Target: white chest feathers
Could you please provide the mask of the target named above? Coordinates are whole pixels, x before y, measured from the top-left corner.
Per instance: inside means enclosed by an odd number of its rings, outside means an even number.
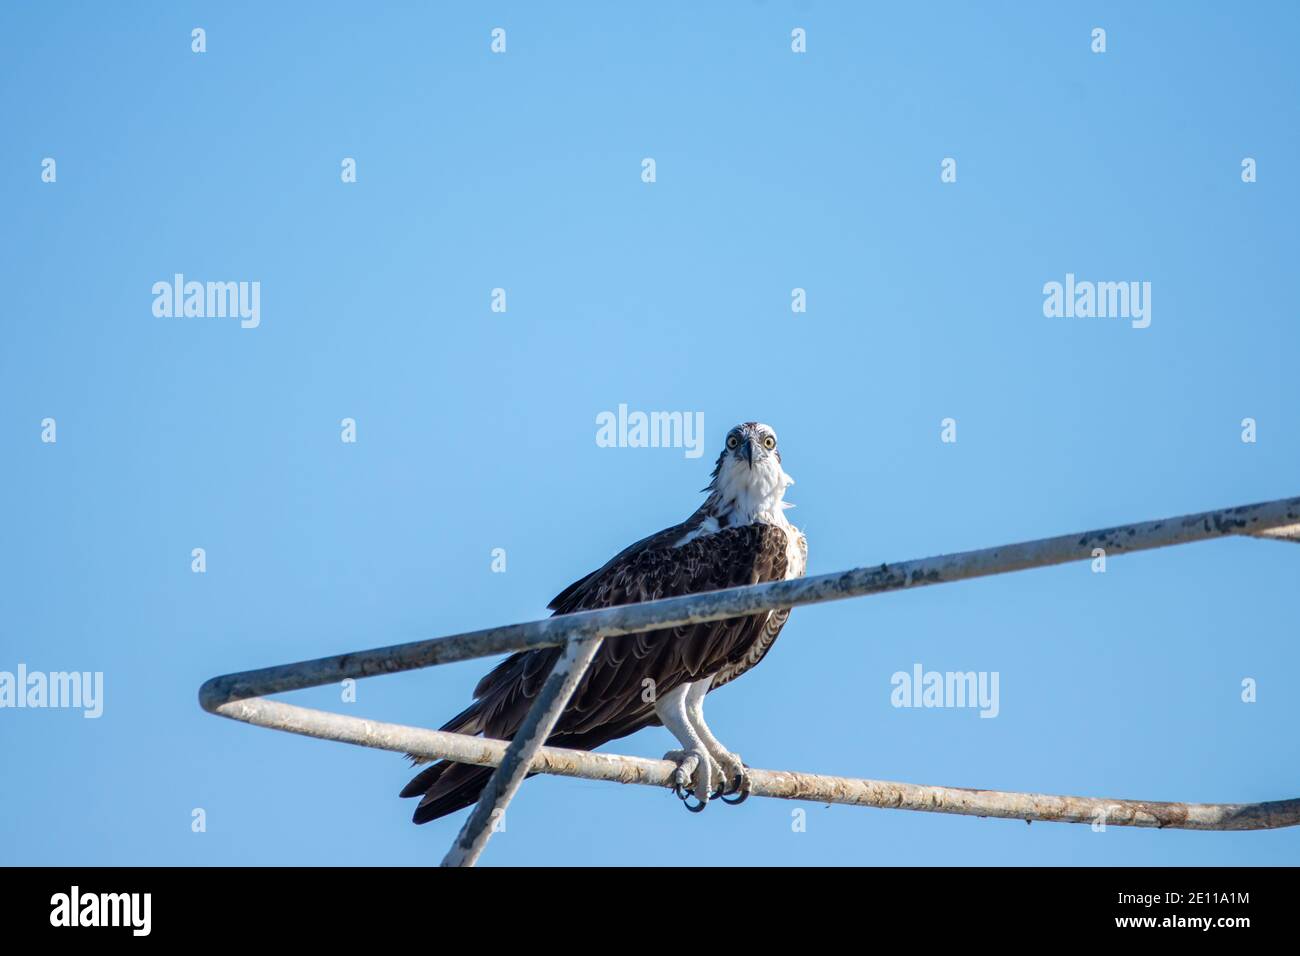
[[[725,462],[714,482],[715,509],[727,527],[753,523],[784,524],[783,511],[790,506],[783,501],[784,493],[795,482],[782,468],[775,456],[768,456],[751,466],[733,460]]]
[[[768,525],[779,529],[785,534],[786,579],[804,576],[807,564],[807,545],[805,536],[786,519],[784,511],[792,506],[783,500],[787,489],[795,481],[784,471],[776,455],[766,455],[751,465],[738,459],[723,459],[711,488],[710,498],[703,510],[711,512],[702,522],[674,543],[674,547],[679,547],[702,536],[714,534],[725,528],[757,524]]]

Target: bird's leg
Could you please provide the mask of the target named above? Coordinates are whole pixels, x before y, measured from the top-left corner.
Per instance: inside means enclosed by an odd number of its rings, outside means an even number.
[[[709,689],[711,678],[704,678],[691,684],[686,696],[686,707],[688,719],[710,755],[720,767],[723,775],[721,793],[725,802],[736,804],[743,802],[749,795],[751,784],[748,771],[739,755],[730,752],[714,737],[704,720],[702,707],[704,698]],[[726,799],[731,794],[740,794],[736,799]]]
[[[698,802],[696,806],[686,805],[695,813],[705,807],[712,795],[714,782],[722,779],[721,769],[713,760],[705,743],[696,731],[688,715],[686,700],[690,685],[683,684],[655,700],[655,712],[662,723],[682,745],[682,749],[667,752],[663,758],[678,763],[673,790],[684,802],[692,790]]]

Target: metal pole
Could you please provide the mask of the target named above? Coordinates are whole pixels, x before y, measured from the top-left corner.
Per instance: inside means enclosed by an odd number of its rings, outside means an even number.
[[[606,638],[759,612],[992,575],[1092,558],[1094,549],[1101,548],[1109,556],[1231,535],[1257,535],[1300,522],[1300,498],[1290,498],[929,558],[784,581],[715,591],[573,614],[220,676],[205,682],[198,693],[201,706],[209,712],[230,701],[421,668],[450,662],[563,644],[575,633],[602,633]]]
[[[481,794],[475,807],[443,861],[442,866],[474,866],[486,845],[496,825],[528,773],[534,758],[550,735],[602,643],[600,634],[570,642],[554,665],[520,727]]]
[[[750,769],[753,796],[858,806],[1037,821],[1198,830],[1261,830],[1300,825],[1300,798],[1268,802],[1203,804],[1063,796],[922,785],[771,770]],[[258,726],[377,749],[487,766],[501,765],[510,748],[502,741],[369,720],[256,698],[222,705],[217,713]],[[665,788],[671,785],[676,765],[669,761],[539,746],[530,760],[530,771],[577,778]]]

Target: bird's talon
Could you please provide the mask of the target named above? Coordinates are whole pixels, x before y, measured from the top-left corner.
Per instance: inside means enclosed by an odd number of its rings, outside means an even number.
[[[748,770],[739,756],[734,754],[727,754],[721,758],[720,763],[725,768],[724,772],[727,783],[720,795],[724,802],[735,806],[746,801],[751,792],[751,783]]]
[[[733,806],[739,806],[747,800],[749,800],[749,787],[747,783],[745,786],[739,787],[734,791],[728,792],[717,798],[725,804],[730,804]]]
[[[670,751],[664,755],[664,759],[675,761],[677,765],[673,779],[672,791],[686,804],[688,810],[697,813],[704,809],[711,798],[717,795],[712,788],[715,775],[715,766],[707,754],[693,751]],[[697,802],[694,806],[688,801],[692,795]],[[719,771],[716,775],[719,780],[723,780],[723,776]]]
[[[689,798],[694,795],[688,792],[682,798],[685,806],[688,811],[694,813],[702,812],[707,806],[707,801],[698,801],[693,805],[689,802]]]

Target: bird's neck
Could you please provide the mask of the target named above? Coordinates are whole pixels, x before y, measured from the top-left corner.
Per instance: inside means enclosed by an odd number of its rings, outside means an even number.
[[[793,506],[783,500],[786,489],[794,481],[776,464],[772,469],[735,469],[721,472],[710,487],[710,494],[701,510],[716,520],[720,527],[732,527],[758,523],[790,527],[784,513],[785,509]]]

